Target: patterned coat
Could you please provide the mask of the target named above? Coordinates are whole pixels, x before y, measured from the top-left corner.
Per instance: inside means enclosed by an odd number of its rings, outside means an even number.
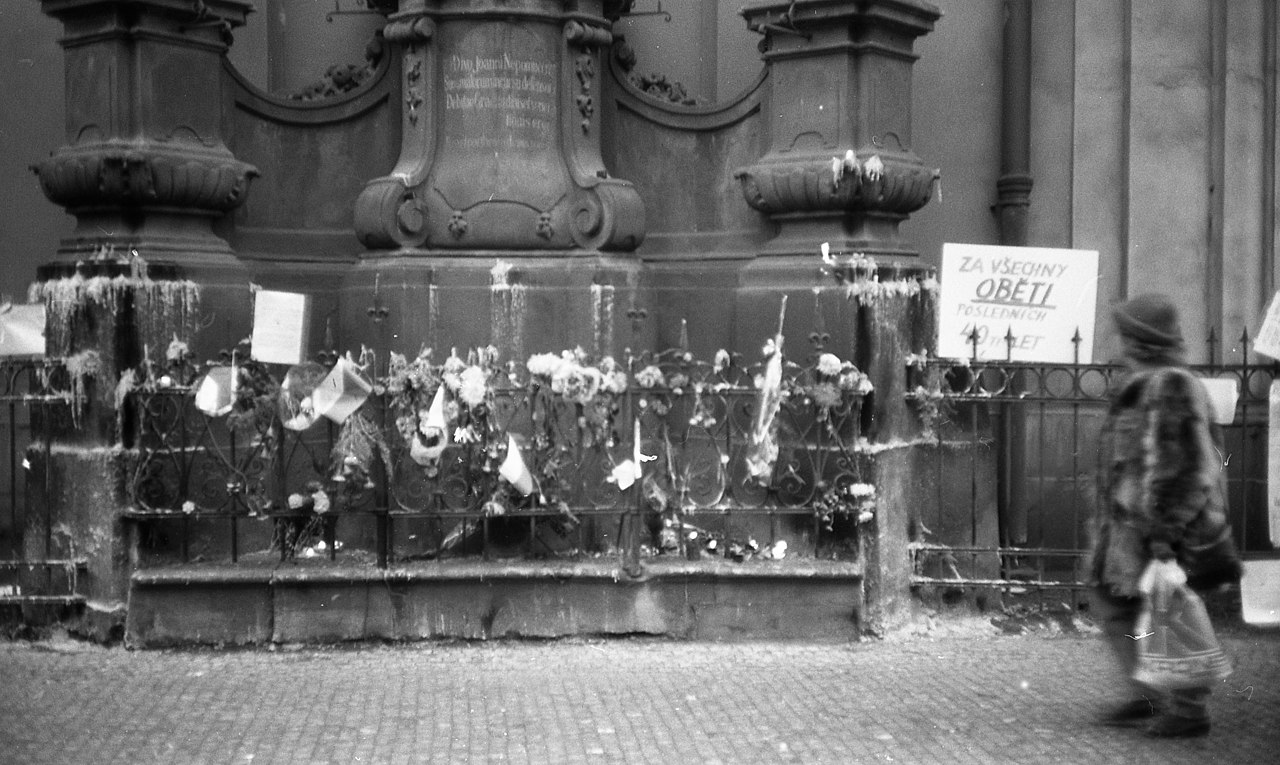
[[[1154,558],[1174,558],[1187,570],[1189,585],[1199,588],[1213,587],[1240,577],[1240,565],[1226,517],[1226,472],[1205,386],[1184,368],[1167,366],[1140,370],[1127,377],[1112,402],[1101,433],[1098,458],[1098,511],[1095,516],[1092,573],[1095,583],[1107,586],[1115,596],[1137,597],[1137,581],[1147,563]]]

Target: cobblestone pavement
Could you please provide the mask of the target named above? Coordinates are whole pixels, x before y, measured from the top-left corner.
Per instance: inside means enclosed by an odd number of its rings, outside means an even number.
[[[1280,760],[1280,633],[1242,632],[1223,637],[1236,662],[1235,674],[1213,694],[1214,729],[1206,738],[1180,741],[1150,740],[1140,730],[1103,728],[1092,722],[1105,694],[1109,670],[1100,638],[1071,636],[933,636],[847,644],[783,643],[695,643],[634,639],[264,649],[131,651],[62,640],[0,643],[0,762],[27,765],[47,763],[525,763],[1101,763],[1260,763]]]

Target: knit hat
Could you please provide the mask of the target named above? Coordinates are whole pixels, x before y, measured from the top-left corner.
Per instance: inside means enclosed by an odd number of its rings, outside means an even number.
[[[1116,325],[1121,334],[1150,346],[1157,347],[1180,348],[1183,343],[1177,309],[1167,296],[1159,294],[1150,293],[1137,296],[1113,308],[1113,317]]]

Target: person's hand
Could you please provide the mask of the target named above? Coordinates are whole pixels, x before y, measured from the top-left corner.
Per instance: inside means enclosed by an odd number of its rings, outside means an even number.
[[[1171,589],[1185,585],[1187,580],[1185,571],[1173,560],[1153,560],[1147,566],[1140,578],[1138,584],[1138,588],[1141,593],[1150,596],[1156,589]]]

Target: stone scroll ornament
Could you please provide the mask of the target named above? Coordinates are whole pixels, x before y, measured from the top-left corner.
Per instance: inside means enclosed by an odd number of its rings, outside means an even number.
[[[644,239],[644,206],[632,183],[608,176],[600,151],[600,56],[613,39],[608,25],[629,4],[603,0],[567,4],[559,0],[527,0],[517,5],[497,0],[404,0],[383,31],[385,39],[402,51],[402,153],[391,174],[369,181],[356,202],[355,227],[361,242],[371,249],[633,251]]]

